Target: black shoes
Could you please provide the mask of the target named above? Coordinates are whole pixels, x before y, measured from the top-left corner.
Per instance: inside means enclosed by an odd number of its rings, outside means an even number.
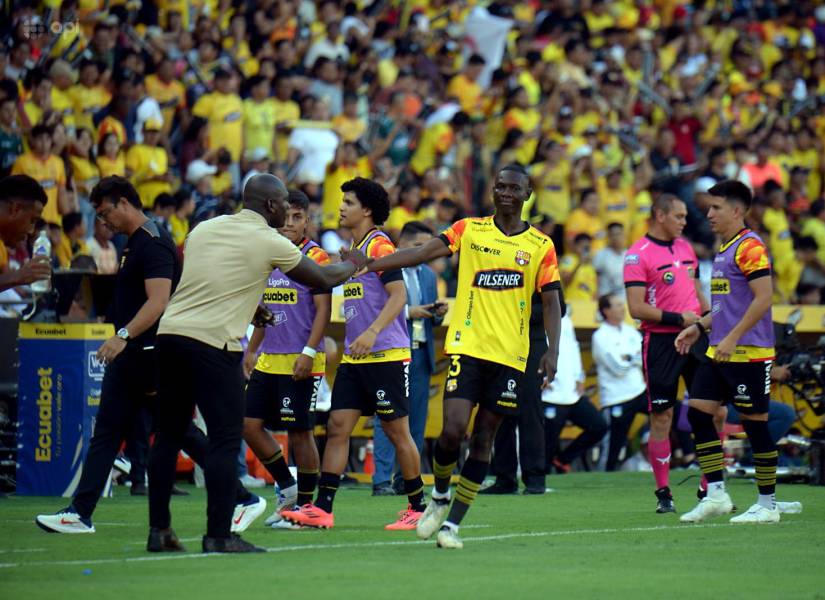
[[[395,496],[396,493],[392,486],[389,482],[385,482],[374,486],[373,485],[372,496]]]
[[[202,549],[204,553],[263,553],[267,551],[263,548],[258,547],[244,540],[238,534],[232,534],[227,538],[214,538],[203,536]]]
[[[175,485],[172,487],[171,494],[174,496],[188,496],[191,494],[187,491],[182,489]]]
[[[532,485],[525,487],[522,493],[525,495],[540,495],[545,494],[547,488],[543,485],[539,486],[540,485]]]
[[[156,528],[150,528],[146,549],[150,552],[183,552],[185,549],[172,528],[164,530]]]
[[[140,482],[136,482],[138,483],[133,483],[130,489],[131,496],[148,496],[147,484]]]
[[[494,484],[486,488],[480,489],[479,494],[500,495],[509,495],[518,493],[518,485],[505,483],[497,481]]]
[[[673,500],[669,487],[664,487],[656,490],[655,494],[658,500],[657,504],[656,513],[662,514],[665,513],[676,513],[676,509]]]

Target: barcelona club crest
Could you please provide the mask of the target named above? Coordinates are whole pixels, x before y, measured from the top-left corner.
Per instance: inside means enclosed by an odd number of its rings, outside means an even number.
[[[674,283],[675,279],[674,273],[670,271],[668,271],[664,273],[663,278],[664,282],[668,285],[672,285]]]
[[[528,252],[521,250],[517,250],[515,257],[515,261],[518,265],[523,266],[527,266],[530,262],[531,256]]]

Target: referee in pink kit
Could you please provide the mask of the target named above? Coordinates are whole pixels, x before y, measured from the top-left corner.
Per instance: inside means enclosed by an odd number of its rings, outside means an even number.
[[[697,344],[692,353],[681,355],[675,349],[674,342],[681,329],[693,325],[710,307],[700,288],[697,257],[691,245],[681,235],[686,223],[687,211],[686,204],[671,194],[663,194],[654,202],[648,234],[632,245],[625,254],[624,275],[628,306],[632,317],[640,320],[643,333],[643,366],[648,388],[650,422],[649,456],[656,483],[657,513],[676,512],[669,486],[669,475],[671,454],[670,435],[680,376],[684,378],[686,386],[690,386],[707,344]]]

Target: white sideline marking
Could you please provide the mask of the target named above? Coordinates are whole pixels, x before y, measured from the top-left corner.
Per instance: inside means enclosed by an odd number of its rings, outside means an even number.
[[[618,533],[671,531],[675,532],[709,528],[737,527],[728,523],[713,523],[711,524],[688,524],[669,526],[664,525],[648,527],[590,529],[529,532],[463,538],[464,543],[477,542],[497,541],[510,539],[552,537],[579,535],[602,535]],[[38,567],[43,566],[85,566],[118,563],[151,562],[170,560],[198,559],[231,556],[238,556],[233,554],[204,554],[200,553],[168,554],[163,554],[133,557],[78,560],[41,561],[21,563],[0,563],[0,568]],[[311,550],[327,550],[434,544],[433,539],[425,540],[360,542],[332,544],[309,544],[266,548],[267,553],[278,553]],[[806,521],[786,521],[771,525],[777,527],[810,523]],[[747,529],[743,525],[737,529]]]
[[[16,549],[0,550],[0,554],[13,553],[29,553],[46,552],[46,549],[38,548],[33,549]]]

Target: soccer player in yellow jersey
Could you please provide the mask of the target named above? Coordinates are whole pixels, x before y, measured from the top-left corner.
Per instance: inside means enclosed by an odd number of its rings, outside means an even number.
[[[562,307],[556,251],[551,239],[521,219],[522,205],[532,192],[526,171],[518,165],[508,165],[498,173],[493,187],[494,217],[462,219],[423,246],[403,250],[370,262],[367,271],[384,271],[417,265],[460,251],[458,289],[445,345],[450,364],[444,397],[444,426],[434,449],[433,470],[435,482],[432,498],[417,526],[417,535],[425,540],[438,531],[438,547],[463,548],[457,529],[477,494],[488,471],[493,441],[503,417],[519,412],[519,385],[527,362],[532,293],[541,291],[544,322],[549,344],[539,363],[546,387],[555,378]],[[476,404],[478,409],[472,429],[469,455],[462,468],[455,499],[450,509],[450,477],[459,457],[460,446]]]

